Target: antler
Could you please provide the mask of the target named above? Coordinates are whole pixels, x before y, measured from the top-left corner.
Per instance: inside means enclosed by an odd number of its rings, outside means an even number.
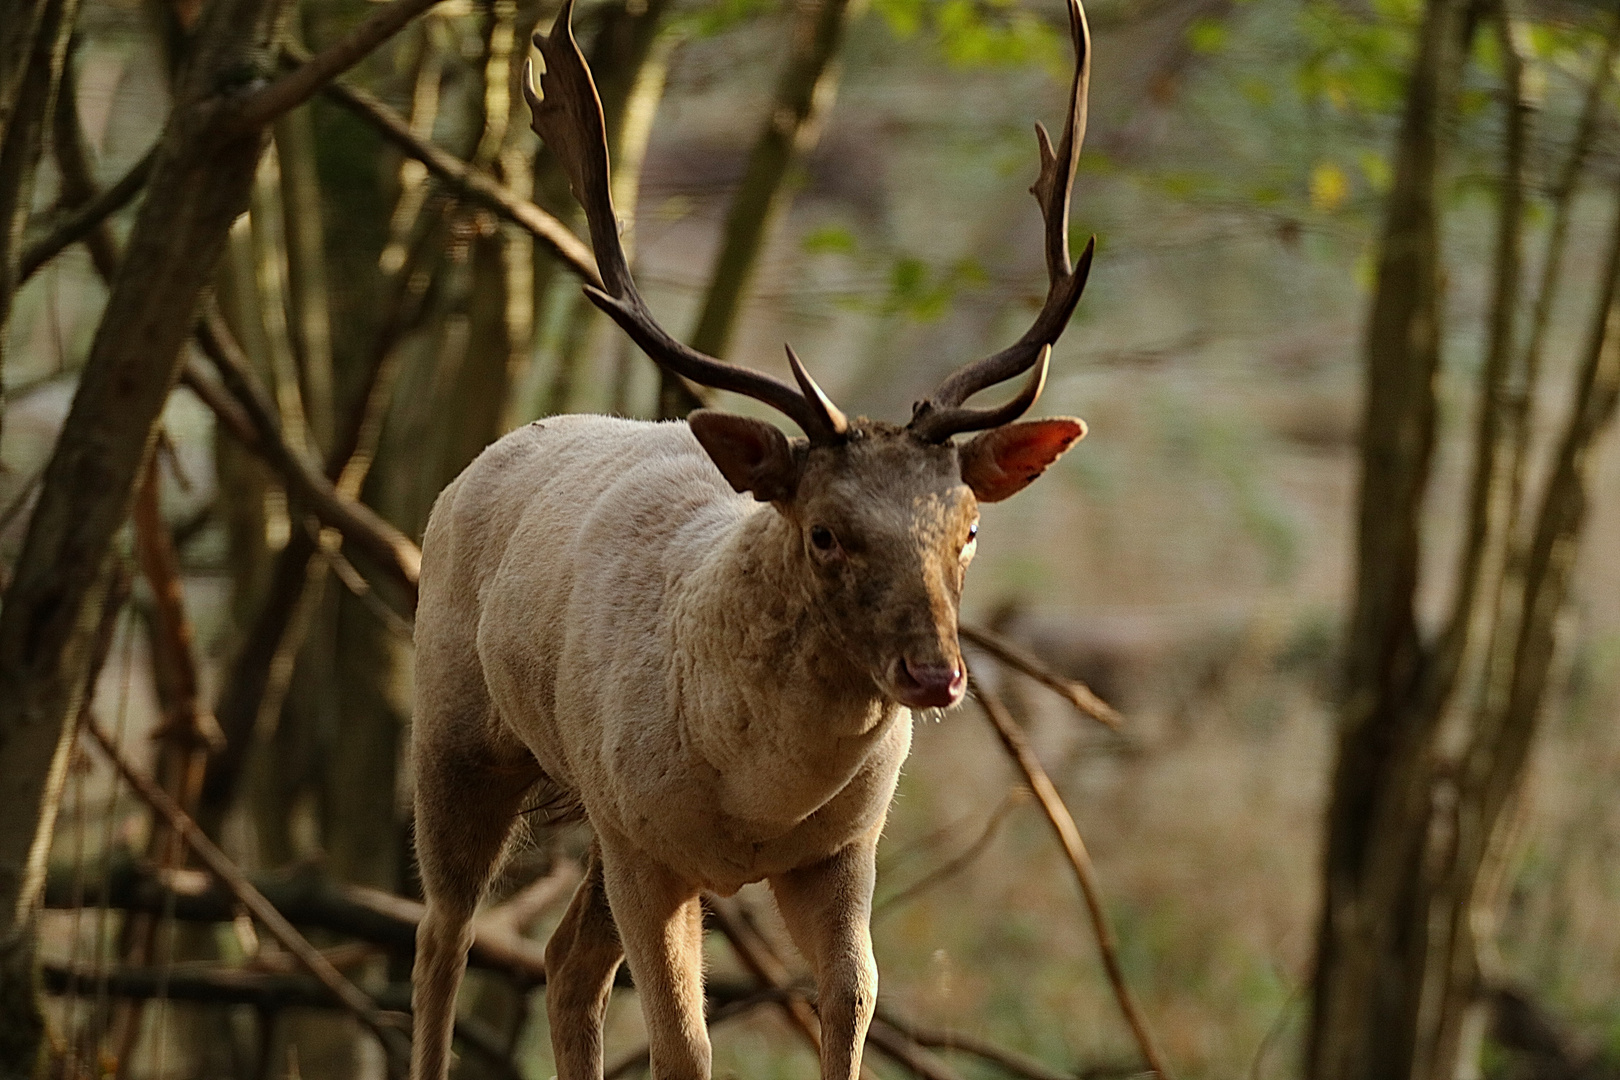
[[[674,339],[655,320],[636,289],[620,239],[610,192],[608,151],[600,101],[590,71],[571,31],[572,0],[565,0],[548,37],[533,36],[545,63],[538,95],[534,87],[532,64],[525,65],[524,88],[534,130],[564,165],[575,197],[584,209],[603,287],[584,284],[585,295],[612,318],[650,358],[663,367],[697,383],[750,396],[781,411],[801,427],[813,443],[836,442],[847,432],[847,421],[812,379],[789,348],[789,361],[802,392],[766,374],[728,364],[693,349]]]
[[[1051,345],[1063,333],[1084,288],[1095,248],[1095,236],[1087,244],[1076,266],[1071,267],[1068,243],[1068,225],[1071,190],[1086,125],[1089,82],[1089,30],[1080,0],[1067,0],[1076,62],[1065,126],[1056,153],[1044,126],[1035,124],[1041,162],[1040,174],[1030,190],[1040,205],[1045,225],[1045,251],[1050,287],[1044,304],[1032,327],[1011,347],[961,368],[944,381],[934,393],[916,405],[908,429],[926,441],[941,442],[960,432],[986,429],[1010,422],[1028,409],[1039,396],[1045,380]],[[1018,397],[997,409],[962,408],[962,403],[977,392],[1021,374],[1033,366],[1035,370]]]

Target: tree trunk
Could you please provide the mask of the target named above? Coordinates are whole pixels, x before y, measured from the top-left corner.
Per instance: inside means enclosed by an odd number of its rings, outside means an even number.
[[[1547,691],[1558,621],[1585,516],[1589,448],[1612,421],[1620,391],[1620,205],[1586,351],[1576,376],[1571,417],[1552,454],[1548,484],[1533,522],[1517,521],[1540,347],[1539,331],[1521,348],[1515,314],[1523,302],[1522,259],[1531,100],[1526,90],[1524,32],[1508,0],[1487,7],[1501,46],[1504,110],[1497,245],[1463,539],[1448,618],[1432,642],[1421,640],[1414,611],[1422,544],[1422,504],[1434,439],[1436,374],[1440,354],[1439,150],[1463,58],[1460,5],[1434,0],[1428,11],[1409,93],[1370,326],[1357,589],[1347,653],[1347,682],[1331,805],[1307,1069],[1313,1080],[1452,1080],[1471,1051],[1468,1016],[1482,1005],[1489,975],[1481,966],[1513,817]],[[1552,259],[1591,124],[1583,118],[1558,190]],[[1550,308],[1557,267],[1548,263],[1536,318]],[[1467,711],[1451,707],[1464,674],[1468,677]]]
[[[127,518],[136,480],[149,454],[157,417],[180,369],[182,343],[189,334],[198,298],[221,252],[229,226],[246,202],[262,143],[260,132],[220,132],[218,86],[251,63],[265,36],[264,16],[276,7],[271,0],[221,0],[205,16],[193,62],[165,134],[151,185],[91,348],[79,387],[50,462],[0,619],[0,909],[0,1069],[26,1076],[40,1051],[41,1019],[33,997],[32,944],[33,918],[67,758],[69,727],[85,691],[96,594],[114,534]]]
[[[1412,918],[1413,891],[1427,840],[1433,763],[1432,737],[1443,703],[1423,698],[1429,656],[1417,628],[1415,602],[1421,551],[1420,521],[1434,444],[1436,413],[1435,383],[1442,343],[1438,188],[1441,148],[1461,65],[1459,0],[1429,0],[1408,90],[1368,332],[1355,596],[1346,649],[1346,681],[1330,807],[1306,1072],[1315,1080],[1388,1080],[1408,1076],[1419,1003],[1410,997],[1409,963],[1423,955],[1423,920]]]

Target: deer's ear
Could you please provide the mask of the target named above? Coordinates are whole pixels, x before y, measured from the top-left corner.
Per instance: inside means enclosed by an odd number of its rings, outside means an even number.
[[[689,414],[688,425],[705,451],[736,492],[752,492],[756,500],[768,502],[791,498],[796,488],[801,466],[788,440],[777,427],[764,421],[719,411],[702,409]]]
[[[1027,486],[1087,432],[1083,421],[1066,417],[1012,423],[983,432],[960,448],[961,477],[980,502],[995,502],[1005,499]]]

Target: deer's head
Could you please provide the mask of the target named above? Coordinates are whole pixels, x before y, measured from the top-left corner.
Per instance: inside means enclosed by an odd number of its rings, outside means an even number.
[[[1031,190],[1043,211],[1049,292],[1035,323],[1014,345],[957,371],[915,409],[906,426],[846,418],[817,385],[790,347],[787,356],[797,387],[695,351],[671,337],[653,318],[635,287],[619,237],[610,194],[608,157],[599,98],[570,28],[572,0],[565,0],[550,36],[534,38],[547,65],[537,94],[530,71],[523,80],[535,130],[562,162],[587,217],[602,285],[586,284],[585,292],[661,367],[696,383],[753,396],[795,420],[805,437],[791,439],[764,421],[709,409],[696,410],[688,419],[693,433],[732,487],[770,505],[792,526],[802,582],[825,629],[868,669],[884,695],[910,706],[950,706],[962,698],[966,676],[957,640],[957,614],[963,578],[975,546],[979,503],[1004,499],[1026,486],[1085,433],[1084,423],[1072,418],[1019,421],[1044,388],[1053,343],[1068,323],[1086,282],[1095,240],[1072,265],[1067,238],[1070,192],[1085,125],[1090,41],[1080,0],[1068,0],[1076,60],[1064,130],[1055,150],[1045,129],[1036,124],[1042,169]],[[1017,397],[996,409],[963,405],[975,393],[1029,372]],[[966,432],[979,433],[963,443],[952,441]]]

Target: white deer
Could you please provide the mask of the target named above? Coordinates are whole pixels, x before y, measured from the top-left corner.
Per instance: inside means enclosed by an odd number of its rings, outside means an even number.
[[[700,897],[765,879],[816,978],[823,1080],[856,1077],[878,986],[869,929],[876,845],[910,740],[910,707],[947,707],[960,701],[966,676],[956,634],[960,588],[975,546],[979,503],[1004,499],[1027,485],[1085,432],[1075,418],[1014,422],[1040,395],[1054,342],[1080,299],[1093,247],[1071,266],[1067,238],[1070,189],[1084,127],[1089,41],[1079,0],[1069,0],[1077,65],[1058,149],[1037,125],[1042,169],[1033,190],[1043,211],[1050,292],[1033,326],[1013,347],[957,371],[901,426],[843,417],[788,349],[797,387],[693,352],[659,328],[636,291],[617,234],[599,100],[563,7],[549,37],[535,37],[546,64],[540,97],[524,79],[536,131],[563,163],[585,212],[604,287],[585,290],[656,362],[692,381],[753,396],[792,417],[806,437],[790,439],[763,421],[705,409],[676,424],[566,415],[528,425],[492,445],[441,494],[426,531],[416,632],[416,841],[426,901],[414,970],[413,1080],[446,1077],[456,995],[471,939],[470,922],[522,809],[542,805],[557,819],[584,815],[596,835],[586,875],[547,948],[547,1001],[558,1080],[601,1080],[602,1024],[616,969],[627,959],[644,1009],[655,1080],[707,1080],[711,1058],[703,1011]],[[965,407],[971,394],[1029,371],[1022,393],[999,409]],[[959,446],[952,435],[982,432]]]

